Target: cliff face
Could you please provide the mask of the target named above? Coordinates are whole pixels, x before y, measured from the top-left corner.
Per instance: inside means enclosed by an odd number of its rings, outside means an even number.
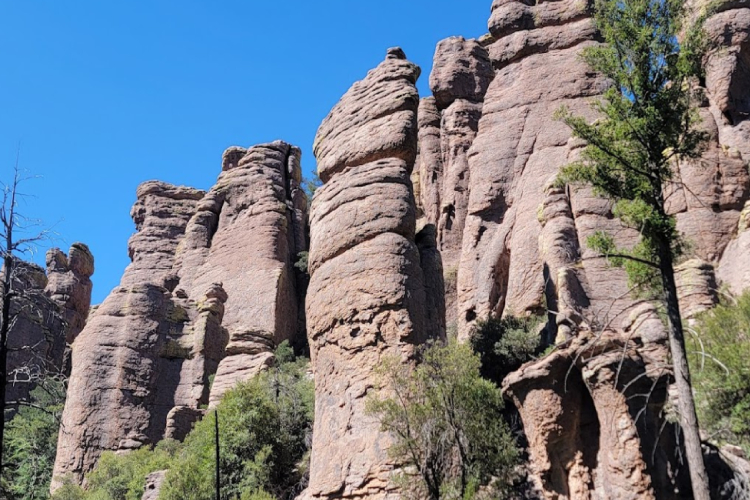
[[[326,183],[315,192],[311,214],[310,284],[307,299],[308,335],[316,384],[316,406],[308,498],[381,498],[395,494],[389,479],[394,466],[386,454],[391,439],[380,431],[377,420],[365,414],[365,396],[378,384],[374,371],[385,356],[395,356],[407,363],[413,362],[417,347],[426,340],[425,309],[426,302],[425,281],[415,237],[415,208],[410,177],[417,150],[417,115],[418,97],[415,84],[420,68],[407,61],[401,49],[390,49],[386,60],[351,88],[323,122],[314,143],[320,177]],[[429,244],[424,244],[425,255],[429,254]],[[430,270],[440,267],[433,260]]]
[[[231,148],[224,153],[221,176],[209,192],[152,181],[140,185],[132,214],[138,231],[128,242],[131,260],[119,286],[111,292],[73,343],[72,370],[60,437],[54,474],[57,479],[69,475],[78,482],[92,469],[102,451],[134,449],[160,440],[167,435],[181,438],[200,415],[199,407],[217,399],[230,385],[252,376],[269,361],[274,344],[295,336],[298,328],[296,278],[293,265],[297,252],[306,249],[306,202],[300,189],[299,150],[281,141],[248,149]],[[216,374],[211,397],[208,382],[211,374]]]
[[[306,328],[315,379],[316,409],[309,486],[302,498],[397,498],[391,477],[397,465],[386,455],[391,439],[364,410],[366,394],[378,388],[376,369],[387,355],[414,364],[420,344],[453,330],[466,342],[476,322],[491,316],[545,314],[549,318],[541,341],[560,348],[505,378],[504,390],[519,412],[528,442],[530,478],[543,497],[553,499],[686,499],[686,472],[679,460],[678,429],[664,420],[670,381],[665,328],[654,304],[633,297],[624,272],[609,267],[585,243],[596,231],[611,231],[620,245],[634,244],[639,234],[620,225],[609,204],[586,189],[555,187],[559,169],[577,159],[583,146],[553,114],[562,106],[593,120],[591,105],[609,85],[579,58],[581,49],[600,43],[591,16],[590,0],[493,0],[487,35],[480,39],[448,38],[437,45],[430,85],[433,95],[419,99],[415,84],[421,71],[398,49],[390,49],[385,60],[349,89],[319,127],[314,146],[322,185],[314,195],[310,221],[309,287],[303,312],[301,278],[292,267],[299,253],[307,249],[307,201],[300,188],[299,149],[281,142],[224,152],[220,179],[208,192],[151,181],[140,186],[132,214],[138,231],[128,242],[132,261],[120,283],[84,327],[89,269],[72,248],[70,258],[51,254],[48,294],[59,303],[71,327],[67,338],[73,342],[72,373],[55,471],[80,481],[104,450],[129,450],[169,437],[182,438],[205,404],[213,404],[238,381],[252,377],[272,361],[271,349],[285,339],[297,342]],[[738,293],[750,286],[750,180],[746,160],[750,155],[750,9],[745,0],[722,2],[705,24],[713,47],[707,57],[706,97],[699,110],[709,141],[702,158],[674,165],[678,181],[668,189],[668,207],[691,250],[676,272],[683,314],[688,318],[715,305],[721,285]]]
[[[637,233],[624,229],[611,213],[611,205],[585,189],[557,189],[552,183],[561,167],[577,159],[581,145],[553,115],[563,105],[576,114],[594,119],[590,105],[607,87],[607,82],[595,75],[577,55],[583,47],[598,43],[591,17],[591,2],[494,0],[488,25],[490,34],[475,42],[454,38],[439,43],[430,82],[434,96],[422,99],[419,121],[420,153],[418,180],[421,208],[427,221],[438,221],[438,240],[447,271],[458,247],[457,287],[454,312],[448,284],[448,318],[455,314],[459,338],[467,340],[476,321],[492,316],[550,313],[544,341],[566,343],[557,353],[525,367],[505,379],[506,392],[518,408],[528,437],[533,480],[547,498],[679,498],[686,490],[675,454],[674,430],[654,433],[665,425],[660,416],[668,397],[667,349],[664,328],[653,304],[633,299],[623,272],[608,267],[585,243],[589,236],[602,229],[616,234],[619,245],[637,242]],[[691,249],[690,259],[680,265],[677,276],[683,311],[687,318],[716,304],[718,287],[726,283],[737,293],[747,288],[746,211],[748,192],[746,117],[743,110],[746,103],[748,10],[745,2],[725,2],[706,24],[714,48],[707,60],[706,99],[699,111],[710,141],[701,159],[676,165],[679,181],[669,191],[669,208]],[[461,227],[462,242],[456,247],[451,232],[450,220]],[[451,110],[460,106],[464,112],[459,122]],[[633,403],[638,394],[649,394],[639,406]],[[494,75],[486,75],[485,50]],[[462,175],[450,177],[450,167]]]

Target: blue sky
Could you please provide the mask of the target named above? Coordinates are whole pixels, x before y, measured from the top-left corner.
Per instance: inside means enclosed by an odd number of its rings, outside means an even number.
[[[22,212],[51,226],[58,235],[50,244],[41,247],[35,259],[42,264],[48,246],[67,248],[75,240],[89,244],[96,258],[93,301],[98,304],[117,283],[128,261],[127,240],[135,229],[129,215],[138,183],[154,179],[208,189],[219,174],[221,152],[230,145],[247,146],[279,138],[303,148],[303,169],[308,174],[316,167],[311,145],[318,125],[348,87],[384,58],[387,47],[399,45],[423,70],[419,85],[421,95],[429,95],[428,78],[436,42],[451,35],[474,37],[484,34],[492,0],[296,0],[282,1],[0,0],[0,180],[8,180],[20,145],[20,168],[40,177],[25,183],[24,191],[32,195],[23,202]]]

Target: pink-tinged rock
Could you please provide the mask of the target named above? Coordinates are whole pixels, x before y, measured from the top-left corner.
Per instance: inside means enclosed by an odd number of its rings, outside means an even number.
[[[402,160],[412,168],[417,154],[417,111],[419,99],[415,84],[420,72],[419,67],[406,60],[402,51],[394,49],[386,60],[368,74],[366,78],[354,84],[324,120],[317,133],[314,148],[320,178],[326,182],[335,174],[345,169],[386,158],[394,158]]]
[[[415,243],[415,206],[410,181],[417,145],[416,89],[414,85],[419,73],[418,68],[405,60],[401,49],[390,49],[388,58],[362,81],[355,84],[324,121],[316,138],[319,174],[325,183],[316,193],[312,206],[310,264],[311,278],[306,301],[308,336],[316,385],[315,421],[309,485],[303,498],[397,498],[397,491],[391,481],[395,463],[387,456],[392,437],[380,431],[379,421],[365,412],[366,395],[379,386],[376,370],[386,355],[412,363],[418,346],[426,339],[425,316],[425,286],[418,247]],[[421,248],[432,277],[437,270],[436,256],[425,243]],[[430,297],[438,299],[439,280],[430,281]]]
[[[671,452],[675,447],[673,425],[660,421],[669,375],[661,362],[668,353],[664,342],[646,343],[639,334],[625,331],[605,331],[596,333],[579,331],[567,345],[539,360],[528,363],[505,379],[503,389],[520,411],[529,445],[531,471],[541,485],[545,499],[631,499],[682,498],[680,491],[687,492],[682,475],[676,475],[677,457]],[[633,404],[640,394],[649,394],[649,404]]]
[[[161,488],[165,481],[168,470],[164,470],[151,473],[146,477],[146,480],[143,495],[140,500],[157,500],[159,496]]]
[[[68,398],[63,416],[63,425],[72,430],[60,436],[53,489],[66,474],[79,484],[104,450],[125,451],[153,444],[167,436],[180,437],[185,431],[177,416],[197,411],[202,405],[216,401],[239,381],[249,379],[266,365],[277,342],[295,337],[300,324],[298,313],[297,273],[293,267],[298,252],[306,250],[306,201],[300,185],[299,149],[280,142],[248,148],[229,148],[222,158],[222,174],[209,192],[155,182],[141,184],[132,214],[138,231],[128,242],[132,261],[119,285],[103,302],[74,343]],[[209,376],[216,374],[212,394],[209,400]]]
[[[491,9],[491,15],[488,25],[490,33],[498,39],[519,31],[529,31],[552,25],[564,25],[590,16],[590,3],[586,0],[545,0],[534,2],[530,2],[526,0],[494,0]]]
[[[184,239],[176,253],[174,271],[179,280],[174,294],[194,298],[212,283],[221,283],[228,296],[222,326],[228,334],[227,357],[222,360],[215,377],[210,399],[211,405],[217,404],[223,394],[238,382],[253,377],[266,363],[260,359],[252,360],[253,356],[268,358],[275,346],[285,340],[294,340],[299,326],[297,276],[294,266],[298,253],[306,249],[306,202],[300,182],[299,148],[278,141],[248,149],[230,148],[223,154],[223,170],[214,186],[199,203],[196,212],[187,225]]]
[[[446,274],[444,282],[446,290],[446,320],[453,330],[456,322],[456,278],[469,197],[469,171],[468,152],[477,133],[478,124],[482,114],[482,101],[494,74],[486,49],[477,40],[467,40],[461,37],[452,37],[439,42],[435,52],[430,84],[434,96],[423,99],[420,105],[419,122],[420,158],[419,169],[421,204],[426,217],[426,222],[437,227],[437,242]]]
[[[487,51],[475,40],[467,40],[462,37],[452,37],[441,41],[437,45],[433,61],[433,69],[430,76],[430,86],[439,109],[444,109],[451,105],[456,99],[462,99],[474,102],[481,102],[494,75]]]
[[[64,309],[64,318],[66,322],[66,342],[72,343],[85,325],[89,312],[93,284],[90,279],[94,272],[94,261],[93,256],[86,245],[79,243],[74,243],[70,248],[68,256],[58,249],[52,249],[47,252],[46,259],[48,282],[44,293]]]
[[[599,94],[606,88],[605,82],[590,71],[579,57],[579,47],[528,56],[498,71],[486,94],[477,136],[468,154],[470,175],[468,212],[458,275],[458,312],[459,332],[465,339],[475,320],[501,314],[521,315],[544,312],[544,267],[539,255],[539,235],[542,228],[538,215],[545,187],[563,166],[570,162],[577,144],[570,141],[570,130],[562,123],[553,119],[555,111],[565,105],[575,113],[591,117],[590,98]]]
[[[418,134],[420,154],[415,167],[419,175],[419,202],[427,222],[431,224],[437,224],[440,216],[440,202],[442,191],[444,169],[443,164],[440,134],[441,116],[436,104],[434,97],[425,97],[420,102],[418,117],[419,130]]]

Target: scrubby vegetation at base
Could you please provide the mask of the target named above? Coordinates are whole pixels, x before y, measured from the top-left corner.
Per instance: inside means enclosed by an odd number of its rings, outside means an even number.
[[[383,391],[369,398],[367,408],[369,413],[379,418],[382,430],[391,434],[395,440],[389,451],[396,461],[405,465],[396,480],[406,497],[440,499],[498,498],[509,486],[520,453],[502,415],[504,404],[501,392],[494,384],[480,376],[480,358],[473,353],[470,346],[452,340],[446,344],[437,343],[428,345],[423,352],[421,362],[414,370],[395,358],[386,359],[379,370],[383,380]]]
[[[307,375],[308,360],[295,360],[290,348],[284,343],[277,351],[277,366],[228,392],[218,406],[221,457],[220,464],[222,497],[234,500],[286,499],[295,497],[305,486],[308,456],[314,407],[313,381]],[[163,441],[153,449],[143,449],[123,455],[104,453],[95,471],[87,476],[87,490],[67,484],[54,495],[53,500],[140,500],[144,490],[146,475],[155,471],[168,470],[159,500],[213,500],[215,496],[214,410],[198,423],[183,443]]]
[[[3,453],[5,463],[0,480],[0,498],[11,500],[39,500],[48,498],[53,466],[55,458],[59,423],[64,403],[65,387],[61,382],[50,378],[43,381],[31,393],[29,405],[20,406],[15,416],[8,422],[5,432],[5,439]]]
[[[693,386],[696,394],[697,410],[702,430],[716,442],[733,444],[741,446],[750,454],[750,292],[746,292],[734,302],[723,304],[704,314],[699,318],[688,341],[688,347]]]

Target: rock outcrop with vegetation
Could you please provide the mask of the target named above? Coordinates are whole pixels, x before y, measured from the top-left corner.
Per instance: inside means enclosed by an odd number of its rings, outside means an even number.
[[[222,171],[215,186],[208,192],[151,181],[140,185],[132,214],[138,231],[129,241],[131,261],[119,285],[98,308],[73,344],[72,368],[55,469],[55,478],[72,477],[75,482],[82,482],[85,474],[92,470],[103,451],[127,451],[158,443],[165,435],[184,436],[200,414],[195,412],[203,405],[216,402],[223,393],[241,380],[247,380],[271,363],[275,346],[284,340],[294,340],[299,330],[296,255],[306,249],[306,198],[300,186],[299,150],[285,143],[279,142],[249,148],[231,148],[223,154]]]

